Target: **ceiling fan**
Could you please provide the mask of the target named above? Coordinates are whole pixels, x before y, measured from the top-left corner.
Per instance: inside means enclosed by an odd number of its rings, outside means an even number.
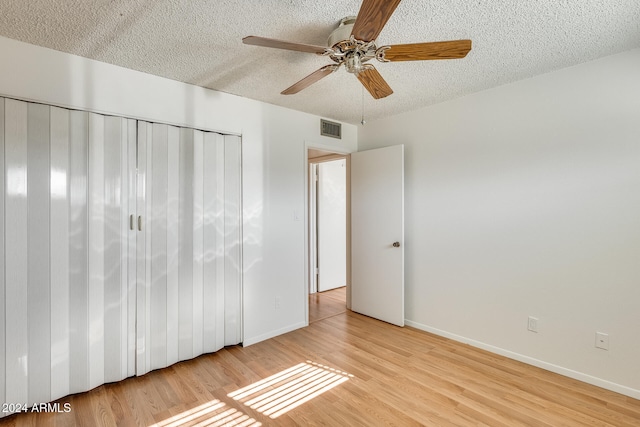
[[[354,74],[376,100],[390,95],[394,92],[373,65],[366,62],[374,58],[383,62],[447,59],[464,58],[471,49],[471,40],[460,40],[396,45],[376,47],[375,40],[397,7],[401,0],[364,0],[357,16],[347,17],[341,20],[339,27],[332,32],[328,40],[328,47],[290,42],[255,36],[249,36],[242,39],[244,44],[319,54],[328,57],[335,62],[317,70],[283,91],[282,94],[288,95],[297,93],[337,70],[343,65],[348,72]]]

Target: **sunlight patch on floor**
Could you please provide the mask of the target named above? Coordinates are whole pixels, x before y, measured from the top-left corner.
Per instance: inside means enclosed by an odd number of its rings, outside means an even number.
[[[223,402],[216,399],[191,409],[152,425],[149,427],[215,427],[224,426],[247,427],[258,427],[262,425],[261,423],[234,408],[230,408]]]
[[[353,375],[314,362],[308,361],[294,366],[279,373],[264,379],[229,394],[228,396],[261,413],[273,419],[295,408],[346,381]]]

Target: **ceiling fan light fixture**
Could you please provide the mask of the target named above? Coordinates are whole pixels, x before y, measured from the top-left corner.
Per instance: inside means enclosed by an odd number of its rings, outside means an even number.
[[[345,61],[345,65],[346,71],[350,73],[357,74],[362,71],[363,65],[360,56],[359,52],[350,52],[346,57]]]

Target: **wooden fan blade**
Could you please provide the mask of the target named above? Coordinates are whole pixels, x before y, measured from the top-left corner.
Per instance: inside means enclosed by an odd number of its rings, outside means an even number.
[[[367,42],[375,40],[397,7],[401,0],[363,0],[363,1],[351,33],[356,39]]]
[[[437,60],[442,59],[456,59],[465,57],[471,49],[471,40],[454,40],[456,41],[433,42],[409,44],[393,45],[387,50],[384,51],[384,59],[391,61]]]
[[[391,95],[393,91],[380,74],[374,67],[369,65],[364,70],[357,74],[358,79],[375,99],[379,99]]]
[[[315,83],[321,79],[335,71],[338,67],[338,65],[327,65],[314,72],[283,91],[281,94],[286,95],[296,94],[297,93]]]
[[[255,36],[248,36],[242,39],[244,44],[266,47],[290,50],[304,52],[322,54],[326,51],[326,47],[306,44],[295,43],[274,39]]]

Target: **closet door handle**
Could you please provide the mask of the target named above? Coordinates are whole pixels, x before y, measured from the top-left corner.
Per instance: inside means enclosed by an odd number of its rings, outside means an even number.
[[[132,213],[130,216],[130,230],[134,230],[135,227],[134,222],[134,216]]]
[[[142,231],[142,217],[140,216],[138,216],[138,231]]]

